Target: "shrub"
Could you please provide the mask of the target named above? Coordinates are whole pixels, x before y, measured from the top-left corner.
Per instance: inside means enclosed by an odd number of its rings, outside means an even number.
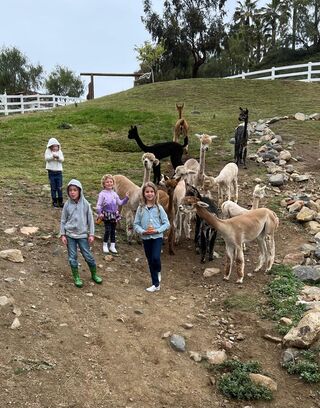
[[[283,365],[287,370],[289,374],[295,374],[299,376],[299,378],[309,383],[315,383],[320,381],[319,353],[319,349],[315,350],[302,351],[296,359],[287,363]]]

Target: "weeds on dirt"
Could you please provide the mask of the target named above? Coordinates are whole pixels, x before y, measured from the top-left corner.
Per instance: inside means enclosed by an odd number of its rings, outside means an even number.
[[[299,378],[308,383],[315,383],[320,381],[320,367],[319,363],[320,363],[319,355],[320,349],[316,349],[312,350],[301,351],[299,354],[294,360],[287,363],[283,364],[283,367],[287,370],[289,374],[294,374],[299,376]]]
[[[226,299],[224,301],[224,306],[228,309],[234,309],[247,312],[254,312],[256,311],[258,306],[259,306],[259,298],[251,293],[235,293],[234,295],[230,296]]]
[[[241,400],[271,400],[273,397],[272,393],[269,389],[262,385],[253,383],[249,376],[250,373],[261,373],[261,368],[259,363],[255,361],[252,361],[244,363],[236,360],[227,360],[227,361],[209,370],[222,374],[217,382],[218,388],[222,394],[230,398]]]
[[[267,306],[267,310],[264,310],[265,317],[271,318],[273,320],[279,321],[282,317],[286,317],[292,319],[292,325],[287,326],[280,323],[278,323],[278,330],[280,334],[286,334],[292,326],[296,325],[300,320],[305,311],[305,306],[301,304],[297,304],[298,299],[298,295],[304,284],[297,278],[293,274],[291,267],[284,265],[274,265],[271,272],[276,277],[265,287],[265,292],[268,298]]]

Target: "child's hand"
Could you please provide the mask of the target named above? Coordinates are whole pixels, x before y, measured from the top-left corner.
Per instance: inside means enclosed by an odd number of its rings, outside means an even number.
[[[150,229],[146,230],[141,234],[145,235],[149,235],[157,233],[157,231],[155,230]]]
[[[62,243],[65,245],[67,245],[67,239],[65,235],[62,235],[61,238]]]
[[[88,240],[89,244],[92,244],[94,241],[94,235],[89,235]]]

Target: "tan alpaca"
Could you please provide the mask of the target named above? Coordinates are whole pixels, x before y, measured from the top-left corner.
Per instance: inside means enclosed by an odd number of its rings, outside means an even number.
[[[260,252],[258,265],[254,271],[259,271],[266,262],[266,271],[270,270],[274,262],[275,254],[275,249],[274,234],[279,224],[279,220],[276,214],[272,211],[265,208],[261,208],[249,211],[241,215],[225,220],[220,219],[213,214],[206,210],[207,204],[199,200],[199,198],[192,196],[185,196],[180,206],[181,211],[188,212],[192,212],[196,211],[199,217],[204,219],[207,223],[213,226],[221,235],[225,242],[227,257],[227,261],[225,269],[224,279],[229,280],[234,261],[236,265],[236,271],[238,276],[237,283],[242,283],[244,276],[244,264],[243,243],[257,240]]]
[[[179,137],[182,136],[184,138],[188,136],[189,128],[189,126],[185,118],[182,117],[182,111],[184,107],[184,103],[182,104],[176,104],[176,107],[178,111],[179,115],[179,117],[176,123],[174,128],[174,132],[173,141],[179,143]],[[188,146],[189,145],[185,146],[185,151],[187,154],[188,150]]]
[[[217,138],[218,137],[214,135],[210,136],[206,134],[196,134],[195,136],[199,138],[200,144],[200,151],[199,170],[197,175],[196,186],[198,188],[202,188],[203,183],[205,174],[205,156],[211,144],[213,139]]]

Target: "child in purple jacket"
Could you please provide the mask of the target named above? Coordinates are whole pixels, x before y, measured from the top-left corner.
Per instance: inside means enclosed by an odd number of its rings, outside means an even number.
[[[121,218],[118,210],[118,206],[121,205],[121,206],[127,203],[129,199],[129,195],[127,192],[125,198],[121,200],[118,195],[114,190],[114,179],[112,175],[107,174],[102,177],[101,182],[102,187],[104,188],[99,194],[96,208],[98,216],[98,219],[103,220],[105,227],[105,231],[103,243],[103,253],[109,253],[109,251],[114,254],[118,253],[115,247],[116,238],[115,236],[116,224]],[[110,247],[107,246],[110,237]]]

